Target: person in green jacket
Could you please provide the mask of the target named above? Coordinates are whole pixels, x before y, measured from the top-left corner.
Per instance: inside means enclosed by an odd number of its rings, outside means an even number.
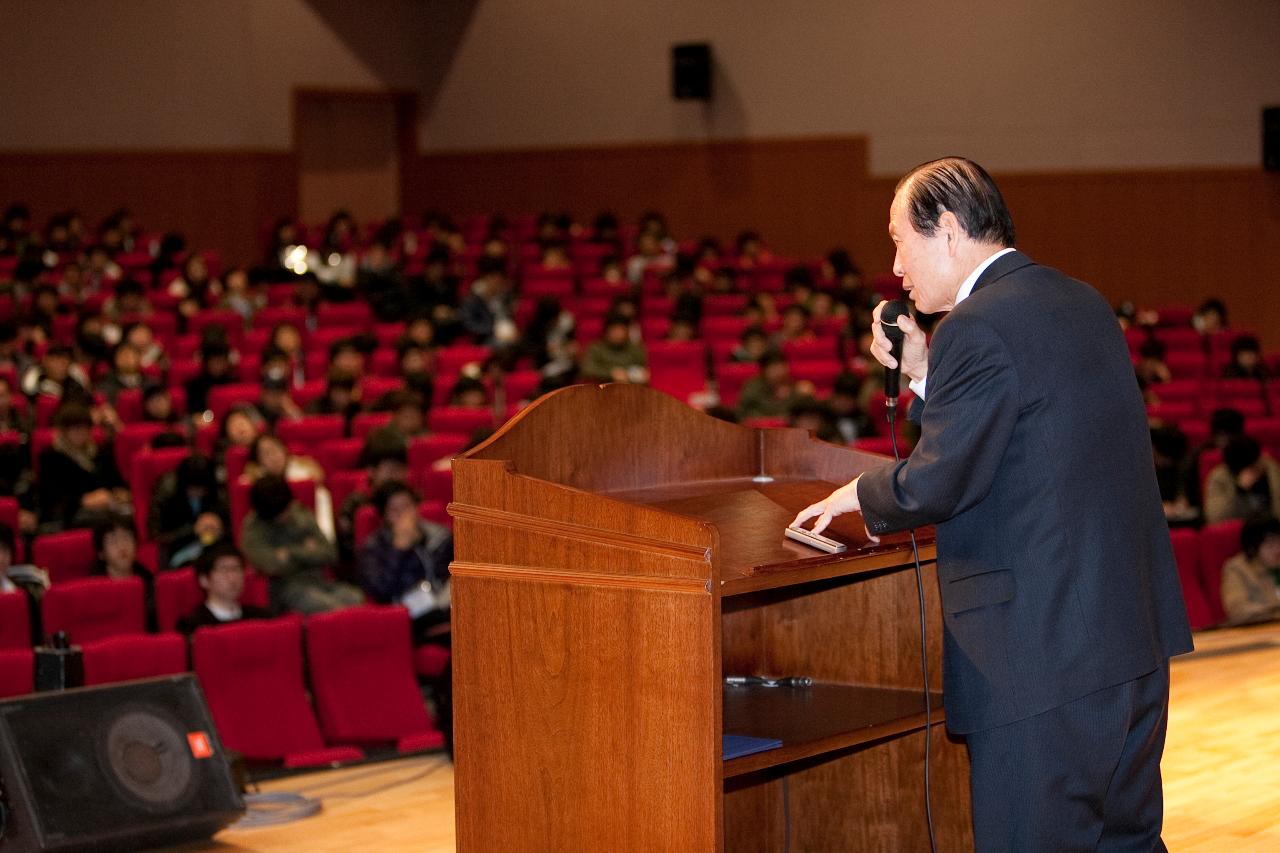
[[[605,323],[601,340],[590,345],[585,352],[582,367],[582,375],[604,382],[614,382],[644,384],[648,383],[647,355],[643,344],[630,340],[630,321],[621,317],[611,317]]]
[[[241,548],[251,564],[270,578],[271,601],[275,608],[309,614],[360,604],[365,598],[356,587],[329,579],[323,571],[337,564],[338,556],[335,546],[322,533],[313,514],[305,507],[294,501],[291,489],[284,479],[275,475],[265,475],[255,482],[250,493],[251,512],[244,521]]]

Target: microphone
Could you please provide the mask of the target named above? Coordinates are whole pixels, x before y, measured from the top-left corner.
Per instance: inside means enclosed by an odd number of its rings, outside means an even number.
[[[894,300],[886,303],[881,311],[880,322],[883,332],[890,342],[891,347],[890,352],[898,365],[885,370],[885,388],[886,406],[891,413],[897,408],[899,392],[904,333],[898,325],[898,318],[909,313],[906,303],[901,300]]]

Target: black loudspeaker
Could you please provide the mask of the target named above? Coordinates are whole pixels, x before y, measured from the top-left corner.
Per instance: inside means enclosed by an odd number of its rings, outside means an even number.
[[[129,851],[208,838],[244,813],[244,803],[231,778],[228,763],[195,676],[187,675],[26,696],[0,702],[0,819],[7,818],[0,833],[0,853],[59,853]]]
[[[1272,107],[1263,109],[1263,161],[1264,169],[1271,171],[1280,171],[1280,107]]]
[[[672,46],[672,75],[673,97],[677,99],[710,100],[712,96],[712,61],[711,48],[708,43],[691,43]]]

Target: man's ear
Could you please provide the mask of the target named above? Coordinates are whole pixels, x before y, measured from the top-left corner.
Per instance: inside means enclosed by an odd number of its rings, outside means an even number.
[[[941,236],[945,236],[947,249],[949,256],[954,257],[959,249],[959,239],[962,233],[959,220],[952,211],[943,211],[938,220],[937,229]]]

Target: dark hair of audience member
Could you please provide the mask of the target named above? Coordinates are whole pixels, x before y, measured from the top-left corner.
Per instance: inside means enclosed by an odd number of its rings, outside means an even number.
[[[233,557],[240,561],[242,568],[244,564],[243,555],[230,539],[223,538],[204,549],[194,563],[195,572],[197,576],[206,577],[212,572],[219,560],[228,557]]]
[[[371,501],[379,516],[384,516],[387,505],[394,496],[404,493],[408,494],[416,505],[419,501],[419,496],[409,484],[402,480],[393,480],[381,484],[372,492]]]
[[[1241,549],[1247,559],[1252,560],[1257,557],[1266,539],[1272,536],[1280,537],[1280,519],[1267,514],[1257,514],[1245,520],[1241,529]]]
[[[1241,435],[1232,438],[1223,449],[1223,461],[1232,475],[1237,475],[1251,466],[1257,463],[1261,456],[1261,449],[1257,440],[1247,435]]]
[[[112,532],[122,531],[136,539],[136,532],[132,524],[120,517],[112,517],[95,525],[92,529],[93,542],[95,553],[101,553],[106,539]]]
[[[250,506],[260,520],[270,522],[279,517],[294,500],[292,491],[285,479],[277,475],[268,474],[261,477],[254,482],[250,490]]]

